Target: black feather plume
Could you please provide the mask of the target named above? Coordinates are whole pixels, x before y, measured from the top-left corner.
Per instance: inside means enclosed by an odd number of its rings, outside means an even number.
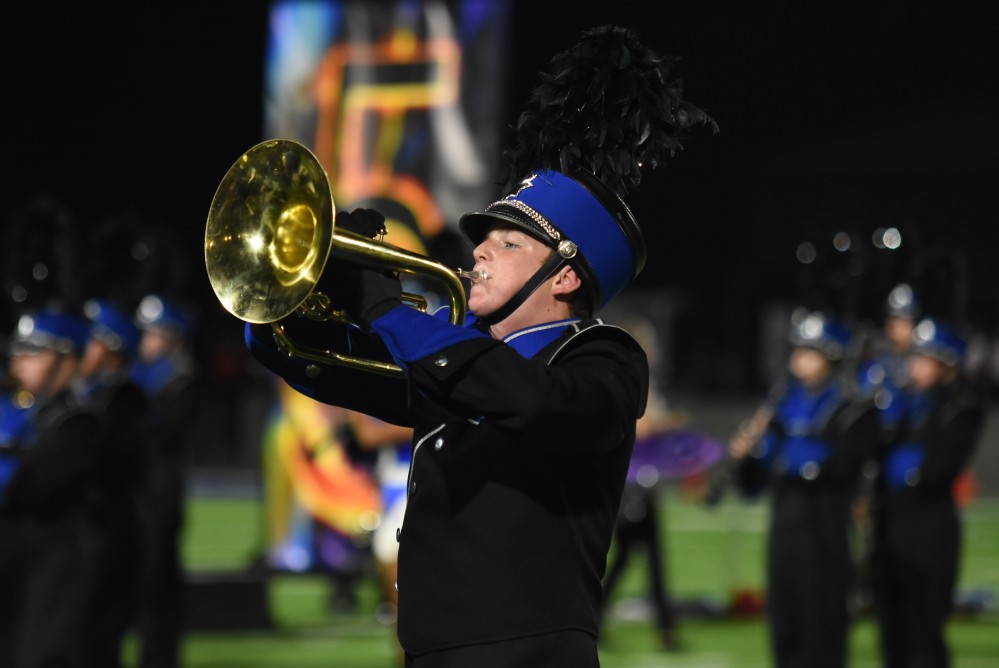
[[[516,123],[516,146],[506,153],[510,161],[507,189],[533,169],[553,169],[567,174],[579,168],[591,172],[623,199],[639,188],[643,169],[653,169],[674,156],[695,126],[706,126],[717,132],[717,124],[707,113],[682,99],[682,81],[667,78],[676,58],[658,55],[641,44],[633,30],[616,26],[602,26],[585,32],[573,47],[555,56]]]

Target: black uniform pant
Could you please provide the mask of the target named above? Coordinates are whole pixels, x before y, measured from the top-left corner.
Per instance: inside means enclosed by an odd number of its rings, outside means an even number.
[[[184,623],[183,577],[180,556],[180,535],[183,524],[183,477],[178,465],[162,460],[161,465],[149,472],[145,485],[139,496],[139,567],[134,629],[140,646],[140,668],[176,668],[180,661],[180,646]]]
[[[956,510],[950,498],[942,498],[938,503],[893,509],[890,504],[879,513],[874,558],[874,594],[885,668],[945,668],[950,663],[948,646],[945,637],[945,625],[952,611],[962,536]]]
[[[661,547],[657,503],[657,496],[654,491],[637,485],[631,485],[626,489],[622,499],[621,510],[615,528],[616,550],[604,581],[604,600],[606,606],[617,583],[634,551],[644,549],[648,558],[649,597],[655,609],[657,626],[664,631],[673,629],[677,624],[668,592],[665,574],[665,564]]]
[[[599,668],[599,662],[596,638],[582,631],[565,631],[500,642],[461,647],[414,656],[406,653],[404,668]]]
[[[816,487],[804,480],[780,485],[776,490],[768,546],[767,608],[773,649],[777,668],[841,668],[845,665],[849,617],[848,612],[848,597],[852,579],[853,566],[849,544],[850,496],[845,490]]]
[[[0,516],[0,666],[7,668],[34,668],[43,666],[80,667],[85,613],[84,593],[79,578],[79,570],[84,554],[78,524],[68,517],[38,519],[30,517],[8,518]]]
[[[79,577],[85,588],[87,619],[83,653],[85,666],[96,668],[117,668],[122,666],[121,653],[132,615],[134,590],[133,586],[137,555],[136,544],[137,526],[129,500],[121,498],[113,512],[95,512],[86,530],[85,548],[87,556],[79,568]]]

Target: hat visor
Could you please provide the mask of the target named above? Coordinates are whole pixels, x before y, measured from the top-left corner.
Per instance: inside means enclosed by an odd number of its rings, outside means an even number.
[[[481,244],[492,227],[498,224],[509,224],[519,227],[541,241],[546,245],[552,246],[552,241],[540,232],[537,225],[527,219],[521,218],[515,215],[516,211],[501,210],[497,211],[471,212],[464,215],[459,219],[459,228],[463,235],[475,246]]]
[[[37,354],[48,351],[62,352],[50,345],[46,345],[37,341],[27,340],[15,341],[9,344],[9,355],[28,355]]]

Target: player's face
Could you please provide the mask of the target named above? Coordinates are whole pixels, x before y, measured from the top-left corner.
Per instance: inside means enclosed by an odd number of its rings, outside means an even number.
[[[149,329],[144,332],[140,342],[139,352],[139,356],[145,363],[152,363],[164,357],[172,350],[174,341],[169,335],[157,329]]]
[[[799,347],[792,351],[789,363],[789,370],[791,374],[805,385],[811,388],[818,385],[831,373],[831,364],[826,356],[820,352],[811,348]]]
[[[469,310],[480,317],[488,316],[505,304],[534,274],[550,255],[551,249],[517,226],[500,223],[492,227],[481,243],[474,250],[475,270],[487,272],[488,279],[472,283],[468,302]]]
[[[80,368],[80,372],[84,377],[88,377],[100,371],[109,367],[109,361],[114,355],[104,343],[97,339],[91,337],[86,346]]]
[[[46,390],[53,376],[60,359],[60,355],[54,351],[44,350],[25,353],[19,353],[12,356],[10,363],[10,371],[20,388],[33,394],[37,394]]]
[[[910,319],[898,317],[891,317],[886,320],[885,325],[885,329],[886,337],[892,345],[901,350],[905,350],[910,347],[914,328],[914,323]]]

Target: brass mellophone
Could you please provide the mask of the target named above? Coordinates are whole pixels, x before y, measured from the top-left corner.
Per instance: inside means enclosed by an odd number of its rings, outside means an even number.
[[[218,299],[226,310],[244,322],[271,325],[279,346],[289,354],[326,363],[334,363],[388,375],[401,375],[401,369],[396,365],[298,345],[287,335],[281,321],[294,313],[313,319],[350,322],[350,315],[331,307],[330,297],[314,289],[328,264],[338,262],[429,277],[443,283],[450,300],[451,323],[462,324],[467,306],[462,279],[485,280],[484,272],[453,270],[426,257],[334,227],[335,207],[328,177],[316,156],[307,147],[290,140],[276,139],[263,142],[246,151],[226,173],[213,198],[205,232],[205,261],[209,279]],[[420,295],[403,293],[403,303],[424,310],[428,301]]]

